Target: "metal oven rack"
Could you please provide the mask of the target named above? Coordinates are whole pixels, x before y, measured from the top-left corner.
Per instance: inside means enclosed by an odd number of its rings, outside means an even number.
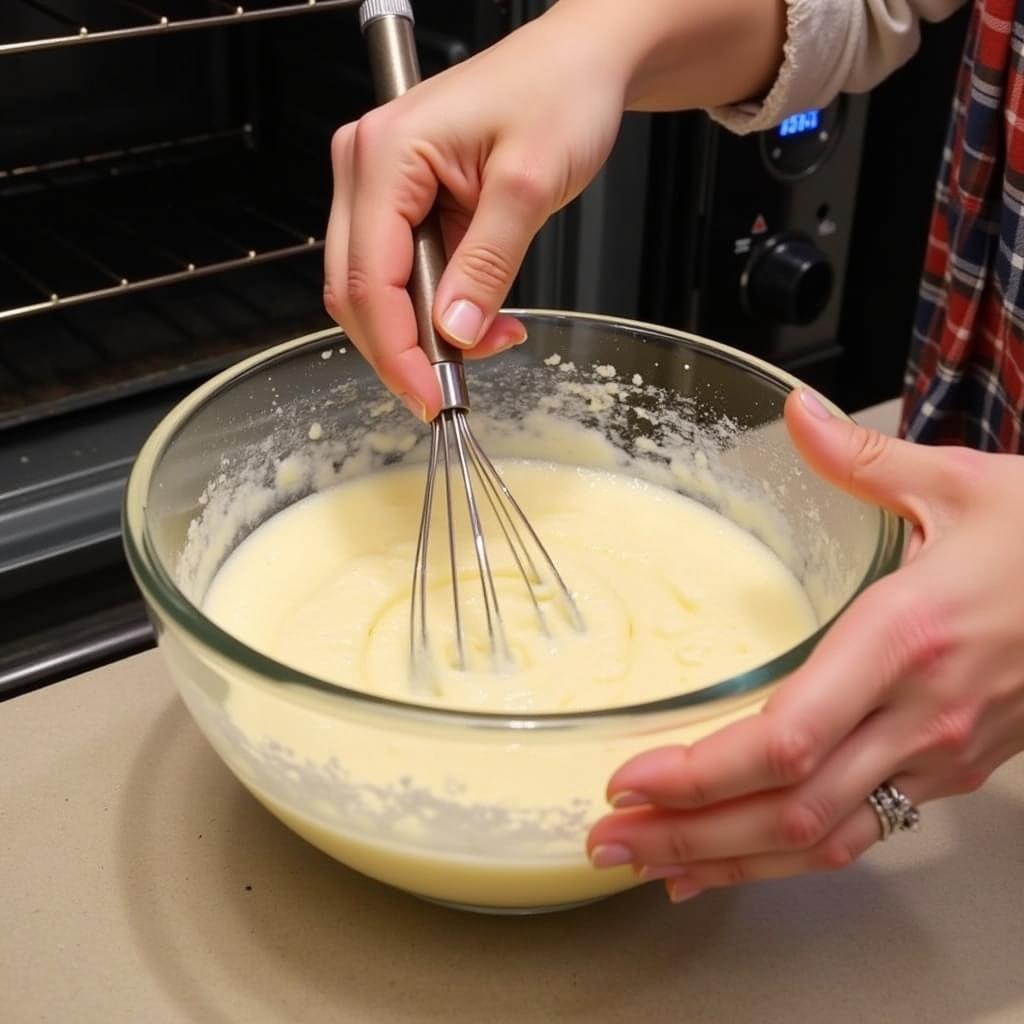
[[[0,55],[33,51],[224,25],[231,25],[352,6],[360,0],[304,0],[290,3],[279,0],[241,0],[235,3],[224,0],[4,0],[6,5],[13,5],[14,10],[7,11],[0,32]]]
[[[206,374],[291,331],[313,329],[328,322],[320,304],[315,274],[324,241],[330,183],[323,151],[310,149],[309,115],[288,110],[304,131],[289,131],[288,146],[267,146],[265,137],[248,123],[179,138],[149,139],[22,166],[0,165],[0,429]],[[37,51],[116,40],[160,39],[188,29],[215,29],[355,6],[359,0],[3,0],[0,16],[0,59],[33,60]],[[276,296],[277,305],[252,306],[256,297]],[[128,339],[115,354],[110,351],[111,339]],[[272,262],[276,270],[269,276],[258,268]]]
[[[321,162],[288,159],[258,150],[244,129],[0,174],[0,200],[5,218],[0,240],[0,427],[123,392],[144,389],[157,376],[169,383],[182,366],[189,375],[228,363],[237,352],[271,342],[266,329],[313,328],[327,322],[318,303],[308,302],[309,316],[283,325],[267,310],[255,317],[240,309],[234,274],[221,279],[220,271],[247,269],[281,259],[278,285],[262,278],[257,292],[284,286],[280,275],[294,276],[295,258],[318,271],[325,221],[322,200],[328,182],[318,179]],[[210,332],[187,318],[199,295],[210,313],[223,306],[225,291],[235,290],[229,310]],[[127,337],[123,353],[109,352],[110,338]],[[98,326],[116,313],[121,330],[105,330]],[[316,277],[305,281],[305,295],[317,295]],[[36,329],[33,313],[53,311]],[[187,359],[189,343],[211,363],[207,368],[195,352]],[[293,297],[283,304],[290,309],[303,305]],[[170,292],[158,286],[176,283]]]
[[[297,163],[274,159],[255,149],[248,126],[233,131],[66,160],[47,166],[0,170],[0,200],[3,204],[4,228],[0,241],[0,323],[38,313],[286,257],[323,247],[324,209],[306,196],[324,195],[324,183],[300,177]]]

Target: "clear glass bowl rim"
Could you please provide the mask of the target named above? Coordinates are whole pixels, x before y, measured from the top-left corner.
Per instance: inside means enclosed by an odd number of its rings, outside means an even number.
[[[375,711],[421,724],[504,730],[564,730],[576,727],[623,724],[639,725],[638,719],[655,719],[669,714],[746,696],[752,697],[800,665],[838,616],[868,585],[897,566],[903,547],[905,523],[886,509],[875,509],[879,522],[875,551],[864,574],[840,610],[802,642],[773,659],[743,673],[687,693],[644,703],[576,712],[517,714],[455,710],[385,698],[311,676],[258,652],[215,625],[181,592],[157,555],[145,519],[146,502],[153,475],[166,448],[193,414],[249,372],[329,338],[345,338],[344,332],[335,326],[286,341],[238,362],[195,389],[166,414],[147,439],[133,464],[124,495],[122,511],[124,545],[129,565],[146,601],[159,617],[171,622],[208,650],[254,674],[282,686],[282,693],[295,686],[328,695],[343,713],[345,705],[363,714]],[[735,364],[792,390],[805,386],[798,378],[744,351],[683,331],[617,317],[553,310],[513,308],[503,311],[517,317],[559,319],[641,332],[667,342],[680,343]],[[825,400],[834,415],[849,419],[837,406]]]

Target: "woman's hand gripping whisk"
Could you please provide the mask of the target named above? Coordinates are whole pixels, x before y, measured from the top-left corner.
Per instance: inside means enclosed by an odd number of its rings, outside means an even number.
[[[469,528],[491,669],[499,669],[513,663],[484,523],[489,518],[504,539],[536,615],[539,630],[549,635],[551,631],[543,606],[549,592],[558,597],[573,628],[582,631],[585,626],[576,601],[538,535],[470,429],[467,417],[469,402],[462,353],[439,336],[431,319],[436,289],[445,265],[445,251],[436,210],[414,230],[414,258],[409,286],[417,324],[419,344],[427,355],[440,385],[442,400],[439,414],[432,420],[428,468],[414,567],[410,611],[410,655],[414,681],[429,679],[433,644],[428,613],[430,550],[435,504],[442,505],[446,532],[454,634],[453,664],[460,670],[469,669],[469,627],[460,585],[458,522],[464,519]],[[420,73],[412,30],[413,16],[408,0],[365,0],[360,9],[360,20],[369,53],[377,101],[382,104],[404,93],[419,81]],[[444,492],[440,502],[435,502],[437,490]]]

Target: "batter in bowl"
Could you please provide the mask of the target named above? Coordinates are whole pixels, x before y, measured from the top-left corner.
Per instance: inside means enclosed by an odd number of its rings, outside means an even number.
[[[262,653],[323,679],[383,696],[470,710],[536,712],[575,711],[640,703],[696,689],[763,663],[805,638],[817,624],[804,590],[770,550],[745,531],[700,504],[652,483],[612,473],[533,461],[509,461],[499,467],[572,590],[587,628],[578,633],[554,592],[544,603],[551,636],[541,631],[530,598],[496,523],[488,524],[489,547],[512,659],[494,671],[481,606],[478,572],[465,523],[459,520],[460,598],[465,609],[468,671],[457,671],[446,532],[440,521],[433,526],[428,617],[433,658],[430,686],[412,688],[409,667],[409,604],[417,515],[423,487],[422,466],[400,467],[354,480],[302,500],[259,527],[228,559],[210,587],[203,610],[218,624]]]
[[[303,499],[258,527],[228,558],[209,589],[203,608],[212,620],[253,648],[326,681],[403,701],[487,712],[565,712],[637,704],[698,689],[764,663],[806,638],[818,623],[800,583],[766,546],[722,516],[670,490],[630,476],[539,461],[502,461],[499,467],[577,598],[587,630],[577,633],[554,595],[545,602],[550,635],[544,634],[496,524],[487,524],[501,604],[512,649],[512,663],[493,670],[477,599],[479,580],[463,522],[459,558],[463,599],[467,607],[468,671],[455,669],[446,531],[440,518],[435,524],[429,604],[432,662],[429,687],[413,687],[409,662],[409,596],[424,467],[400,467],[358,478]],[[566,905],[636,885],[629,869],[595,870],[583,854],[584,831],[604,810],[603,791],[608,775],[625,757],[655,743],[650,736],[573,745],[572,736],[530,747],[498,730],[438,740],[426,731],[385,731],[344,717],[312,713],[272,687],[237,685],[226,695],[224,708],[252,751],[273,736],[269,759],[291,752],[286,798],[256,783],[251,771],[236,769],[253,793],[294,830],[337,859],[390,884],[428,897],[470,906],[513,909]],[[689,741],[750,708],[733,708],[656,742]]]

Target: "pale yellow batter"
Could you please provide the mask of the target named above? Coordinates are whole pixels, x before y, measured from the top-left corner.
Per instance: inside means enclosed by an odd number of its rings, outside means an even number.
[[[428,612],[434,662],[428,686],[413,686],[409,673],[408,604],[424,469],[404,467],[353,480],[299,502],[262,525],[229,557],[210,588],[203,608],[213,620],[257,650],[326,680],[406,701],[466,709],[536,713],[632,705],[706,686],[763,663],[805,638],[818,624],[802,588],[777,558],[755,538],[698,503],[639,479],[549,463],[505,462],[499,467],[569,583],[587,627],[576,632],[552,590],[544,603],[551,636],[544,635],[495,523],[487,527],[514,664],[493,671],[480,615],[477,569],[467,548],[458,555],[471,665],[469,672],[453,668],[454,636],[444,520],[436,519]],[[584,829],[604,811],[603,791],[609,773],[626,755],[662,742],[688,740],[722,724],[724,717],[704,717],[677,735],[589,741],[584,733],[548,739],[469,731],[446,738],[311,713],[272,689],[238,686],[227,698],[227,711],[255,748],[266,735],[303,765],[343,765],[345,786],[366,787],[357,812],[312,797],[285,801],[247,779],[255,794],[295,830],[332,855],[383,881],[435,898],[486,906],[531,907],[581,900],[627,887],[636,881],[625,869],[599,873],[583,856]],[[381,808],[406,807],[411,786],[424,793],[424,809],[392,814],[384,827]],[[540,829],[540,839],[493,822],[492,812]]]
[[[553,586],[544,588],[545,634],[498,524],[484,520],[511,660],[494,668],[482,609],[480,578],[464,522],[460,520],[459,575],[469,671],[456,671],[455,634],[445,523],[439,513],[432,529],[428,626],[433,665],[428,686],[413,686],[409,669],[409,598],[419,504],[423,489],[423,467],[405,467],[358,479],[301,501],[264,524],[234,552],[213,581],[204,609],[219,624],[263,653],[324,679],[385,696],[465,709],[540,712],[603,708],[639,703],[699,688],[769,660],[807,635],[816,623],[804,592],[778,559],[752,536],[696,502],[646,482],[610,473],[522,460],[503,464],[502,472],[572,590],[586,628],[579,633]]]

